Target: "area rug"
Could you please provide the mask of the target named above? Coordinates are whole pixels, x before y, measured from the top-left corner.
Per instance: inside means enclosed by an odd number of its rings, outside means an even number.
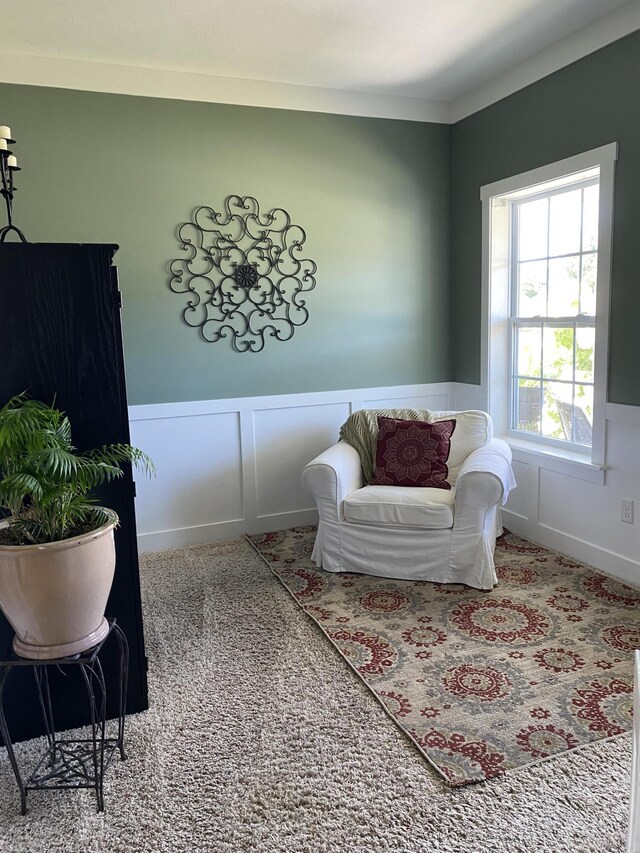
[[[394,580],[355,574],[332,574],[317,568],[310,559],[316,528],[301,527],[248,538],[307,614],[314,620],[390,715],[449,785],[456,786],[487,780],[511,770],[630,730],[632,721],[634,649],[640,646],[640,590],[506,532],[495,546],[499,585],[489,594],[463,586]]]

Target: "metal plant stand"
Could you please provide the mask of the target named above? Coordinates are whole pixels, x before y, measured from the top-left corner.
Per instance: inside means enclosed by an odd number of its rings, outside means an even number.
[[[82,788],[95,789],[98,813],[104,810],[103,781],[105,771],[115,753],[119,751],[121,760],[125,760],[124,735],[129,652],[127,639],[114,618],[109,618],[109,632],[99,644],[90,649],[72,657],[47,660],[37,660],[18,657],[13,652],[0,662],[0,730],[20,793],[22,816],[27,812],[26,800],[28,792],[34,790]],[[27,779],[23,780],[14,752],[3,709],[4,691],[13,668],[26,666],[33,669],[39,702],[45,725],[48,747]],[[63,667],[78,667],[87,691],[91,718],[91,737],[84,739],[67,739],[58,737],[55,731],[53,711],[47,670],[49,666]],[[117,724],[117,737],[106,737],[106,684],[99,656],[104,644],[111,635],[115,637],[119,647],[119,714]]]

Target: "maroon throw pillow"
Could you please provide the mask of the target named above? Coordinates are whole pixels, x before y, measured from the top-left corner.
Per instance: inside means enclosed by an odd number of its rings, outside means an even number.
[[[449,490],[452,486],[447,482],[448,472],[447,462],[450,452],[450,440],[456,426],[456,420],[445,420],[432,423],[417,421],[377,417],[379,430],[376,453],[376,464],[375,473],[370,485],[384,485],[439,488]]]

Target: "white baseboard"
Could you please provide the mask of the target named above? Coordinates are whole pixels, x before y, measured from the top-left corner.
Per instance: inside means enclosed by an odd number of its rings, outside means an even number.
[[[622,555],[543,524],[534,524],[521,515],[502,509],[504,527],[529,540],[580,561],[617,578],[636,584],[640,583],[640,563]]]
[[[318,513],[316,509],[310,509],[270,515],[264,516],[257,519],[247,526],[246,532],[250,534],[264,533],[279,530],[284,530],[293,527],[312,525],[318,525]]]
[[[242,537],[245,533],[254,534],[286,529],[297,526],[316,525],[318,521],[317,510],[311,509],[270,515],[257,519],[249,525],[243,519],[138,534],[138,543],[140,552],[149,552]]]
[[[140,552],[147,552],[177,548],[220,540],[241,537],[245,531],[245,524],[243,520],[230,521],[183,527],[152,532],[139,533],[137,539]]]

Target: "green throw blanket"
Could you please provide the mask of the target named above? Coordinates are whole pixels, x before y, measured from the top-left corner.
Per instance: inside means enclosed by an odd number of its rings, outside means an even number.
[[[379,416],[406,420],[427,421],[431,419],[430,411],[405,408],[384,410],[368,409],[359,410],[350,415],[340,429],[340,438],[356,449],[360,457],[366,484],[369,484],[375,477],[376,450],[378,435],[378,427],[377,420]]]

